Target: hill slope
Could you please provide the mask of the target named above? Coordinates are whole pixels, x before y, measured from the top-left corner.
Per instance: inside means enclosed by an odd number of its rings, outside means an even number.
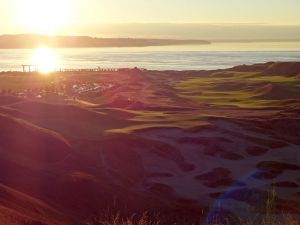
[[[185,223],[192,224],[216,212],[240,218],[247,218],[264,214],[264,207],[270,188],[275,187],[278,197],[274,211],[279,214],[283,211],[300,216],[300,200],[300,157],[299,153],[300,141],[300,82],[297,63],[269,63],[251,66],[240,66],[226,70],[210,71],[160,71],[122,70],[117,72],[63,73],[54,74],[48,79],[58,80],[65,91],[63,97],[54,90],[51,94],[44,91],[43,83],[38,89],[41,93],[35,93],[22,98],[4,96],[0,109],[0,219],[20,225],[26,224],[84,224],[104,214],[118,212],[126,216],[147,211],[151,214],[161,213],[161,224]],[[99,88],[77,92],[78,87],[83,89],[95,85]],[[12,81],[12,94],[18,96],[21,83],[15,91]],[[11,75],[14,81],[21,74],[6,74],[6,80]],[[27,77],[32,81],[37,74],[33,74]],[[273,71],[278,67],[278,73]]]

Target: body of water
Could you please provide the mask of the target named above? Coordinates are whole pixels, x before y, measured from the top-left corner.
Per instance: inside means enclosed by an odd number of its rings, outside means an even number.
[[[254,43],[214,43],[210,45],[188,46],[145,47],[135,48],[96,48],[74,49],[51,49],[51,53],[44,50],[45,54],[37,54],[35,49],[18,49],[8,50],[4,49],[0,50],[0,71],[18,71],[22,69],[20,65],[27,64],[34,64],[33,58],[39,59],[38,63],[47,68],[48,64],[58,69],[63,69],[96,68],[100,67],[105,68],[126,68],[137,67],[158,70],[189,70],[212,69],[227,68],[238,65],[260,63],[272,61],[300,61],[300,42],[282,42]]]

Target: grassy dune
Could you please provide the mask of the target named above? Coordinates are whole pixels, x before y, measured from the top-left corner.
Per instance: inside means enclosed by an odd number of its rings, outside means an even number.
[[[55,73],[45,76],[35,73],[0,73],[0,224],[76,225],[97,224],[159,224],[163,225],[180,224],[235,224],[290,225],[299,224],[300,212],[300,154],[300,68],[299,63],[268,63],[249,66],[240,66],[225,70],[209,71],[147,71],[136,69],[113,72],[81,72]],[[276,199],[269,194],[271,189],[276,195]],[[206,223],[207,218],[213,218]]]

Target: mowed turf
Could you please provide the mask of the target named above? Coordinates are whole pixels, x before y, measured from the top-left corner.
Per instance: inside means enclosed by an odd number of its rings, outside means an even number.
[[[299,88],[300,82],[300,77],[289,77],[277,75],[272,76],[262,75],[261,73],[245,72],[224,72],[213,73],[208,77],[197,77],[182,81],[176,85],[179,92],[179,96],[183,97],[199,104],[204,103],[222,106],[235,106],[241,108],[255,108],[280,107],[280,100],[289,99],[300,99],[300,92]]]

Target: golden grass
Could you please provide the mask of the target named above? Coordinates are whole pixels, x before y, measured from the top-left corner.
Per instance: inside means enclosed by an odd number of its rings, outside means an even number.
[[[134,218],[134,216],[129,218],[123,218],[118,214],[115,216],[113,216],[109,219],[105,219],[103,220],[99,219],[98,221],[91,223],[86,223],[86,225],[200,225],[203,223],[192,224],[188,223],[184,224],[178,223],[166,224],[168,223],[162,223],[159,219],[153,220],[155,219],[150,219],[150,217],[146,213],[139,217]],[[242,220],[233,222],[229,222],[231,221],[225,219],[225,222],[220,222],[221,220],[217,218],[213,221],[210,221],[210,223],[205,223],[205,225],[300,225],[300,221],[293,218],[291,217],[293,216],[286,215],[284,219],[279,220],[275,220],[270,223],[270,221],[269,220],[265,218],[259,221],[255,219],[252,220],[254,221],[248,220],[249,221]]]
[[[261,216],[253,216],[252,219],[241,219],[237,218],[233,221],[228,218],[223,218],[217,215],[213,217],[204,223],[168,223],[163,216],[150,216],[147,212],[141,215],[136,214],[128,218],[124,218],[118,214],[108,216],[108,214],[102,218],[96,220],[96,222],[90,223],[85,224],[88,225],[203,225],[201,224],[208,225],[300,225],[300,218],[296,219],[289,214],[285,214],[279,215],[275,212],[277,197],[277,193],[274,187],[268,192],[268,197],[265,203],[265,213]]]
[[[97,219],[96,222],[92,223],[88,223],[85,225],[160,225],[160,221],[158,220],[154,220],[149,217],[148,213],[144,213],[144,214],[140,216],[134,215],[129,218],[122,218],[119,213],[114,216],[105,216],[104,219]]]

